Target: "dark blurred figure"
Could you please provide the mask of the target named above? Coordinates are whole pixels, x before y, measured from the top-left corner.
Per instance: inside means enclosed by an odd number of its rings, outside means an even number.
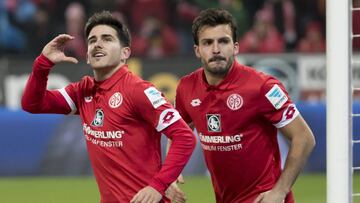
[[[170,16],[172,5],[170,1],[160,0],[135,0],[131,1],[120,1],[118,10],[126,16],[132,31],[133,39],[131,47],[133,56],[139,56],[155,58],[174,55],[178,53],[180,49],[179,38],[173,25],[173,21]]]
[[[320,22],[314,21],[309,23],[306,27],[305,36],[299,41],[297,49],[298,52],[306,52],[310,53],[317,52],[323,53],[325,52],[326,44]]]
[[[23,26],[30,23],[36,9],[33,3],[29,0],[20,0],[16,1],[10,0],[1,0],[0,3],[0,54],[17,53],[22,53],[26,50],[27,44],[27,39],[25,33],[27,28]]]
[[[77,2],[74,2],[69,4],[65,11],[65,33],[72,35],[75,38],[68,43],[66,47],[66,54],[69,55],[73,56],[79,59],[85,59],[86,57],[86,52],[87,48],[85,42],[83,33],[83,29],[85,25],[86,17],[85,9],[84,9],[83,5]]]
[[[253,27],[249,31],[245,33],[244,37],[239,40],[239,52],[242,53],[246,52],[257,53],[274,53],[283,52],[285,44],[283,38],[281,34],[277,29],[274,23],[274,15],[272,10],[270,6],[266,6],[262,9],[256,13],[255,21]]]
[[[53,38],[54,33],[53,32],[53,28],[50,23],[50,14],[48,9],[45,4],[39,4],[34,15],[33,20],[28,26],[27,29],[27,36],[29,40],[30,38],[28,45],[27,50],[28,48],[28,53],[32,56],[34,56],[41,52],[41,51],[43,47],[49,40]]]
[[[179,50],[179,41],[175,31],[168,25],[165,24],[161,21],[155,17],[149,16],[142,22],[138,32],[133,33],[132,53],[136,56],[145,56],[153,58],[157,58],[167,56],[175,55]]]
[[[352,28],[353,34],[355,34],[360,35],[360,11],[353,11],[352,16]],[[360,51],[360,37],[356,37],[358,38],[353,38],[353,51]],[[353,7],[356,8],[360,8],[360,0],[353,0]]]

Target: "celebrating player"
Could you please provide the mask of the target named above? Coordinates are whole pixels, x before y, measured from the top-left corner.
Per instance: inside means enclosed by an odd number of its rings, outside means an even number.
[[[23,110],[33,113],[79,114],[82,120],[84,136],[94,173],[99,189],[102,203],[126,202],[137,203],[171,202],[165,195],[165,190],[179,175],[189,158],[195,146],[195,139],[191,130],[182,119],[179,114],[153,85],[132,74],[128,69],[126,61],[130,56],[130,35],[127,27],[106,11],[93,15],[88,21],[85,28],[85,35],[87,39],[87,61],[93,69],[94,77],[85,76],[81,81],[71,84],[62,89],[56,90],[46,90],[48,74],[54,65],[61,62],[68,62],[77,63],[77,59],[64,55],[64,48],[67,42],[73,39],[71,35],[64,34],[57,36],[44,47],[42,53],[35,61],[22,100]],[[160,141],[161,133],[165,134],[173,143],[163,164],[161,164],[161,154]]]
[[[281,83],[273,77],[256,71],[252,68],[239,64],[234,58],[238,51],[238,46],[236,32],[236,24],[233,17],[226,10],[218,9],[206,9],[193,22],[192,31],[195,44],[194,48],[196,56],[201,59],[203,66],[194,72],[182,78],[177,88],[176,103],[176,108],[187,123],[194,125],[198,133],[207,166],[209,169],[217,203],[294,203],[291,188],[307,159],[315,144],[314,136],[292,101]],[[290,142],[290,147],[284,169],[281,170],[280,156],[277,138],[277,128]],[[179,188],[170,188],[168,192],[175,196],[179,193]]]

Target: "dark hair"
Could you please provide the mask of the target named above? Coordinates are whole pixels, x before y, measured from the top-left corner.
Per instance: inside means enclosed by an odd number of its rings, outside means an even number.
[[[115,29],[117,32],[118,37],[120,42],[122,46],[130,47],[131,43],[131,38],[130,33],[126,25],[120,21],[115,17],[108,11],[104,11],[93,14],[90,18],[89,18],[85,26],[85,38],[87,39],[91,30],[96,26],[99,25],[107,25]]]
[[[238,41],[237,40],[237,28],[236,23],[234,18],[227,10],[216,8],[211,8],[209,9],[203,10],[199,15],[193,22],[192,29],[193,39],[195,44],[198,45],[199,43],[198,34],[202,27],[207,26],[211,26],[213,27],[219,25],[226,24],[230,25],[232,32],[232,37],[234,42]]]

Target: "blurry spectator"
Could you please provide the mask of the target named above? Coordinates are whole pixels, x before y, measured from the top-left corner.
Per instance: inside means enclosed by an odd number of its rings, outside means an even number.
[[[172,55],[177,53],[179,46],[177,36],[175,31],[169,26],[163,23],[155,17],[147,17],[141,25],[140,30],[133,34],[132,53],[136,56],[147,56],[155,58],[159,57]]]
[[[316,21],[320,22],[322,32],[323,31],[325,31],[325,1],[323,0],[292,0],[295,7],[296,13],[296,28],[298,36],[299,39],[304,38],[306,33],[307,25],[312,21]],[[322,36],[325,36],[324,32]]]
[[[250,25],[248,25],[249,20],[248,20],[247,16],[247,11],[242,2],[243,1],[235,0],[218,0],[218,7],[223,8],[227,10],[232,14],[235,19],[237,23],[238,32],[238,36],[241,36],[248,30]]]
[[[197,4],[194,3],[194,0],[179,0],[175,2],[175,11],[177,18],[175,19],[176,23],[176,31],[178,35],[180,42],[180,52],[181,54],[185,54],[192,55],[193,53],[193,41],[191,31],[192,22],[199,13],[200,9]]]
[[[86,16],[85,11],[83,5],[77,2],[72,2],[74,3],[69,4],[65,12],[65,25],[66,29],[65,33],[69,34],[75,37],[75,38],[67,43],[66,50],[66,54],[73,56],[77,58],[85,59],[86,57],[86,52],[87,48],[85,42],[83,34],[83,28],[85,25]]]
[[[35,11],[35,8],[31,1],[25,0],[14,1],[8,0],[2,0],[0,3],[0,51],[5,52],[13,52],[17,53],[25,51],[27,41],[26,36],[23,31],[19,28],[22,24],[26,24],[32,17]]]
[[[326,43],[323,34],[323,33],[320,22],[314,21],[309,23],[306,27],[306,30],[304,38],[302,38],[299,42],[297,50],[300,52],[325,52],[325,45]]]
[[[145,20],[150,16],[151,16],[158,19],[159,20],[163,23],[168,24],[170,15],[169,10],[169,5],[167,1],[165,0],[130,0],[126,1],[122,1],[119,5],[119,11],[123,13],[128,17],[131,31],[136,32],[140,30],[140,27]]]
[[[47,42],[54,37],[53,36],[52,27],[50,27],[50,15],[48,10],[43,4],[39,4],[37,8],[32,21],[27,27],[27,36],[29,40],[30,38],[28,45],[28,52],[32,55],[37,55],[42,52],[41,51],[46,42]]]
[[[275,16],[274,17],[274,21],[275,25],[280,33],[282,33],[283,37],[284,37],[285,45],[287,50],[292,50],[296,47],[297,37],[298,37],[296,27],[296,13],[294,5],[293,0],[268,0],[267,4],[271,5]]]
[[[355,34],[360,35],[360,11],[353,11],[352,16],[352,30],[353,34]],[[353,50],[356,51],[360,51],[360,37],[356,37],[358,38],[353,38]],[[353,7],[356,8],[360,8],[360,0],[353,0]]]
[[[266,6],[261,10],[256,13],[255,21],[253,27],[249,31],[245,33],[244,37],[239,41],[239,53],[250,52],[267,53],[276,52],[280,52],[284,51],[284,43],[282,35],[278,31],[275,26],[273,21],[274,16],[270,6]]]

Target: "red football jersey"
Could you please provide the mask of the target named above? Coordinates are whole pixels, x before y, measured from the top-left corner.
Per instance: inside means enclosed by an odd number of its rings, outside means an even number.
[[[86,76],[79,82],[71,84],[60,90],[46,90],[47,76],[53,64],[42,55],[36,60],[22,99],[23,108],[32,113],[58,113],[67,114],[72,113],[79,114],[82,120],[84,133],[90,158],[99,189],[102,203],[129,202],[136,193],[145,186],[150,185],[164,195],[165,189],[177,178],[191,154],[195,145],[195,140],[191,131],[178,113],[172,106],[154,86],[131,73],[125,65],[118,70],[109,78],[101,82],[97,82],[91,77]],[[162,131],[173,140],[173,144],[163,165],[162,166],[160,140]],[[170,202],[165,196],[161,202]]]
[[[281,163],[277,137],[277,129],[290,123],[299,113],[281,83],[272,77],[256,71],[235,62],[225,79],[218,86],[211,86],[206,82],[203,67],[182,78],[178,86],[176,98],[176,107],[180,114],[186,122],[193,123],[197,131],[205,157],[206,163],[209,170],[218,203],[252,203],[260,193],[271,189],[276,182],[281,172]],[[294,201],[290,191],[285,202],[290,203]]]

